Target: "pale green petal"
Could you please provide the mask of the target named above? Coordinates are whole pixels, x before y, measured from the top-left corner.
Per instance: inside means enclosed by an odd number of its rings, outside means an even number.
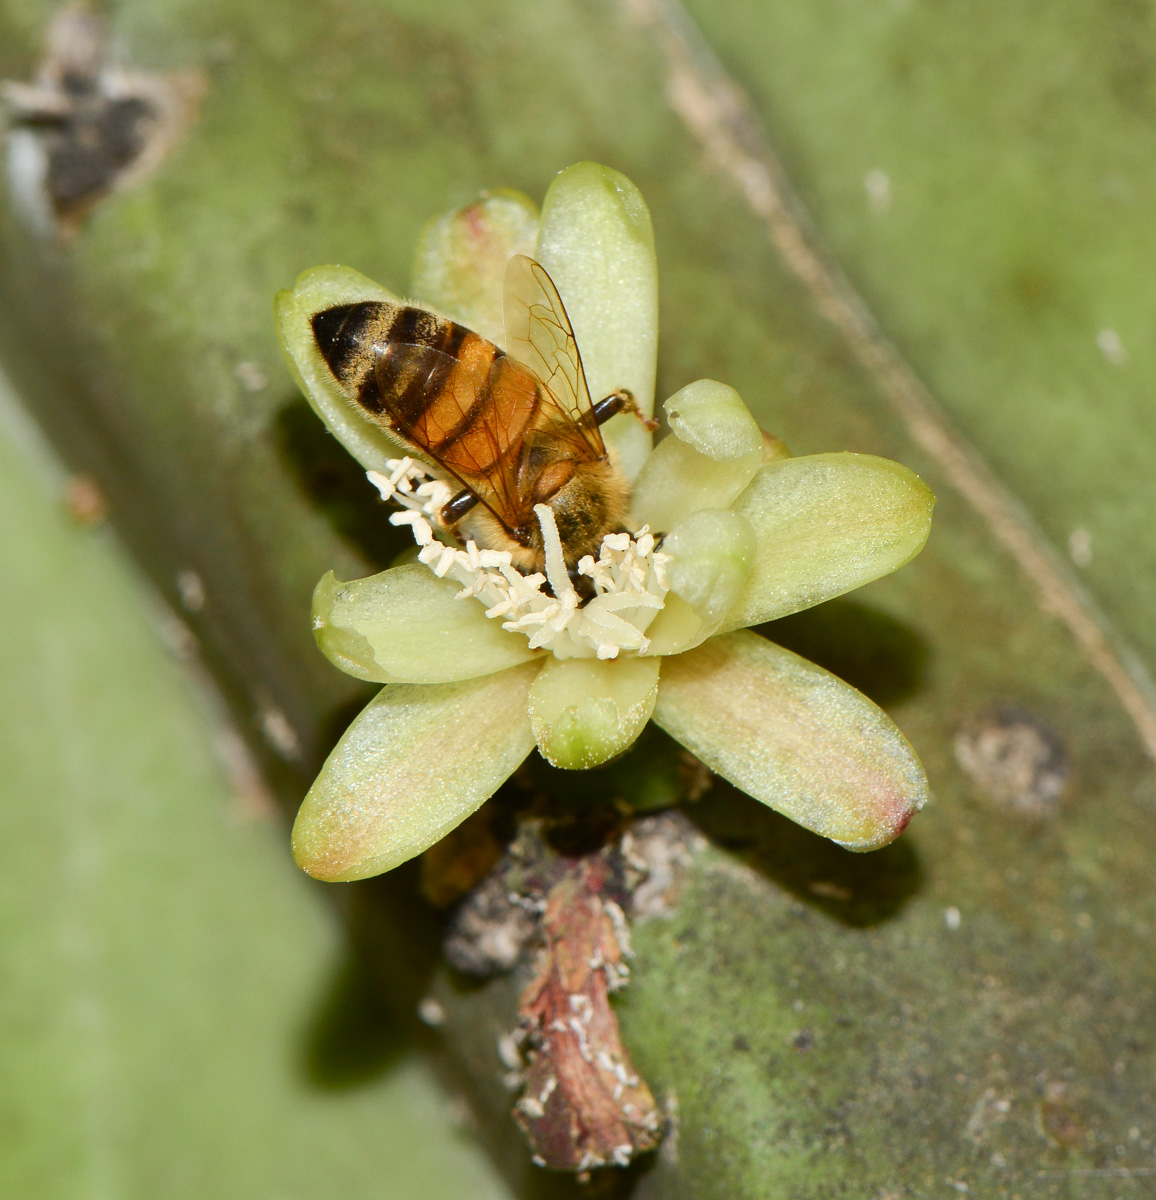
[[[635,482],[631,509],[637,526],[646,522],[654,532],[668,532],[690,514],[704,508],[727,509],[750,483],[764,461],[761,443],[754,450],[738,458],[721,461],[703,454],[678,437],[670,435],[662,439],[647,460]]]
[[[749,631],[714,638],[688,653],[665,660],[654,720],[711,768],[743,791],[808,828],[854,850],[873,850],[895,839],[928,796],[927,780],[913,749],[885,713],[863,695],[823,669]]]
[[[650,718],[658,691],[659,660],[624,656],[614,660],[580,659],[548,659],[530,689],[529,706],[530,723],[540,752],[553,766],[571,769],[596,767],[618,756],[632,744]]]
[[[505,344],[503,317],[503,285],[507,260],[514,254],[534,255],[538,233],[538,212],[531,200],[514,190],[503,190],[485,195],[475,203],[437,217],[426,226],[419,241],[414,263],[413,293],[423,301],[500,346]]]
[[[621,173],[588,161],[567,168],[555,178],[544,199],[536,258],[549,272],[563,300],[574,329],[593,400],[597,402],[618,388],[628,388],[648,417],[653,411],[658,327],[657,268],[650,214],[638,189]],[[634,415],[621,414],[603,426],[603,433],[629,480],[636,476],[650,449],[651,435]]]
[[[277,292],[274,311],[280,342],[296,382],[313,407],[350,453],[367,469],[384,471],[386,460],[413,452],[360,412],[337,382],[317,348],[311,325],[312,315],[331,307],[367,300],[383,300],[397,303],[397,297],[355,270],[341,266],[321,266],[304,272],[291,290]]]
[[[751,522],[758,539],[758,553],[749,580],[723,628],[732,629],[772,620],[809,607],[859,587],[902,566],[921,550],[929,534],[934,496],[917,475],[895,461],[866,455],[835,453],[785,459],[763,468],[732,508]]]
[[[318,646],[334,665],[354,676],[376,682],[444,683],[470,679],[531,660],[542,653],[530,649],[526,637],[503,630],[499,620],[486,619],[484,607],[475,598],[457,598],[462,585],[447,579],[439,579],[424,564],[399,565],[374,576],[341,584],[330,571],[319,582],[313,595],[313,627]]]
[[[679,653],[700,643],[705,638],[703,619],[693,607],[674,592],[669,592],[665,598],[663,610],[656,616],[647,630],[648,648],[644,651],[647,657],[662,656]]]
[[[685,386],[665,401],[664,408],[672,433],[701,453],[717,460],[741,458],[763,449],[763,436],[754,418],[734,388],[714,380],[702,379]]]
[[[663,542],[662,551],[672,556],[664,571],[671,590],[666,599],[667,605],[646,630],[650,643],[647,655],[664,655],[682,652],[698,644],[718,630],[740,594],[750,572],[757,548],[754,530],[744,518],[727,510],[707,509],[692,514],[673,529]],[[685,603],[674,604],[676,597]]]
[[[538,664],[525,664],[499,673],[455,684],[388,684],[355,720],[330,755],[301,806],[293,828],[293,852],[298,865],[309,874],[328,881],[349,881],[383,873],[427,849],[478,808],[522,762],[534,745],[525,704]]]

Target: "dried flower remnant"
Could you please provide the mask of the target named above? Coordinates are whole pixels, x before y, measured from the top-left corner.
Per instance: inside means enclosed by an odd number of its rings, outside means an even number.
[[[665,403],[671,432],[652,448],[657,312],[657,273],[649,215],[637,189],[619,173],[587,162],[564,170],[550,187],[542,213],[513,193],[496,194],[433,222],[419,249],[415,286],[422,300],[403,302],[348,267],[316,267],[277,300],[282,345],[303,392],[413,532],[419,559],[346,584],[328,574],[314,593],[314,634],[321,649],[339,668],[386,685],[334,750],[302,806],[294,829],[294,853],[301,867],[320,878],[345,881],[382,872],[425,850],[482,804],[535,747],[554,766],[578,770],[608,762],[629,748],[651,717],[715,773],[809,828],[855,850],[870,850],[895,838],[926,797],[926,779],[910,746],[881,710],[832,675],[745,629],[800,610],[893,571],[919,552],[928,534],[933,497],[919,479],[901,465],[866,455],[826,454],[792,458],[779,440],[764,435],[734,389],[707,379],[688,384]],[[570,478],[550,440],[564,428],[576,452],[625,487],[626,522],[580,554],[570,542],[575,516],[551,481]],[[478,416],[512,378],[558,417],[529,438],[516,403],[502,419]],[[537,502],[492,482],[507,460],[512,480],[539,470]],[[513,529],[511,497],[522,498],[526,526]],[[543,445],[555,474],[539,472]],[[493,528],[506,512],[504,542]]]
[[[682,815],[672,812],[635,819],[613,834],[602,848],[577,855],[561,854],[549,844],[567,822],[544,815],[526,816],[502,860],[459,906],[449,922],[445,943],[446,956],[456,968],[481,979],[518,967],[529,975],[520,997],[517,1028],[499,1040],[498,1053],[508,1087],[520,1094],[513,1111],[540,1166],[582,1173],[601,1167],[622,1166],[657,1146],[665,1123],[652,1094],[637,1072],[622,1041],[610,997],[628,984],[630,951],[629,920],[669,915],[686,869],[705,841]]]
[[[661,1119],[652,1094],[635,1071],[621,1038],[608,996],[626,984],[630,954],[625,915],[615,901],[603,895],[607,866],[601,857],[584,860],[549,891],[542,920],[546,942],[534,979],[522,995],[520,1009],[527,1037],[529,1062],[523,1094],[514,1111],[540,1165],[579,1172],[610,1165],[625,1166],[638,1154],[654,1149],[660,1139]]]

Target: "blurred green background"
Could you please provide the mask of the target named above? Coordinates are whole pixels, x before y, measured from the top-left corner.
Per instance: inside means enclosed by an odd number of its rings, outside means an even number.
[[[84,528],[63,507],[61,473],[0,381],[0,540],[5,552],[0,607],[8,632],[0,683],[4,776],[0,836],[9,860],[0,880],[0,1195],[22,1197],[449,1197],[495,1200],[509,1193],[463,1128],[469,1112],[454,1108],[363,980],[351,975],[336,915],[288,858],[284,828],[270,798],[226,765],[238,754],[203,681],[198,685],[164,639],[166,617],[152,591],[107,530]]]

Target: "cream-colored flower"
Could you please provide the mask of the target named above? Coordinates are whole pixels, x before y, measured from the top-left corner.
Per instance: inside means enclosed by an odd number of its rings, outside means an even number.
[[[341,670],[386,685],[341,738],[303,803],[294,830],[294,853],[306,872],[327,880],[353,880],[386,871],[431,846],[483,803],[536,747],[555,766],[589,769],[626,751],[651,717],[712,769],[758,800],[851,849],[868,850],[892,841],[927,797],[926,776],[908,743],[880,708],[830,673],[746,629],[836,597],[900,567],[920,551],[928,535],[934,497],[913,472],[889,460],[843,452],[794,458],[760,430],[734,389],[707,379],[692,383],[665,402],[669,433],[652,449],[650,432],[634,414],[617,415],[602,429],[609,450],[632,485],[633,535],[615,534],[579,566],[597,595],[583,604],[566,576],[549,507],[537,509],[547,550],[545,575],[525,577],[499,552],[439,541],[436,515],[451,488],[356,408],[330,372],[311,335],[311,314],[334,305],[394,296],[351,269],[325,266],[305,273],[276,303],[281,338],[299,384],[321,417],[398,509],[391,520],[411,526],[419,559],[349,584],[323,577],[314,597],[314,629],[320,648]],[[503,344],[502,273],[511,254],[530,254],[548,269],[571,317],[593,398],[627,387],[648,416],[653,407],[657,336],[656,263],[649,214],[637,189],[618,172],[586,162],[562,171],[548,191],[540,217],[525,198],[504,192],[432,222],[419,248],[414,288],[422,303]]]

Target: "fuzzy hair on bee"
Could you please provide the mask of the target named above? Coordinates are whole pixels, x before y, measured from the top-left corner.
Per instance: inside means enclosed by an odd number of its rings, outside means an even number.
[[[629,488],[620,471],[608,458],[582,465],[558,491],[538,502],[548,503],[553,512],[567,567],[573,573],[578,562],[587,555],[597,558],[605,534],[625,530],[629,499]],[[479,506],[462,520],[463,531],[481,546],[510,552],[512,564],[525,574],[544,569],[545,553],[540,524],[534,519],[514,537],[488,510]]]

